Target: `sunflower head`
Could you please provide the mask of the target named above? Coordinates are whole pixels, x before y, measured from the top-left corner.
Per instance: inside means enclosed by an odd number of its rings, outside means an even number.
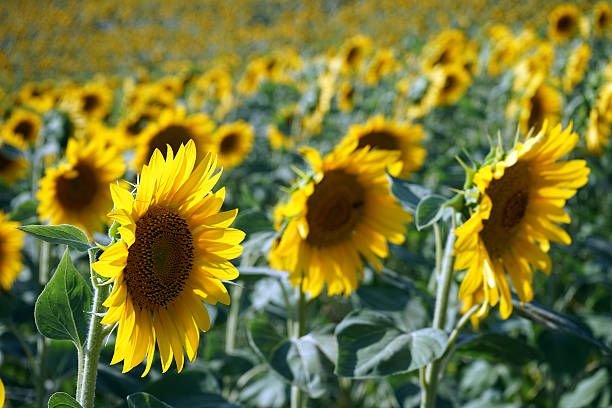
[[[16,228],[20,225],[18,222],[10,221],[8,215],[0,210],[0,287],[6,291],[10,290],[14,281],[22,269],[22,259],[21,250],[24,242],[24,233]]]
[[[586,136],[587,149],[593,154],[599,156],[603,154],[603,147],[608,146],[609,144],[609,136],[611,131],[610,122],[606,120],[604,116],[602,116],[597,108],[593,108],[590,112]]]
[[[601,1],[596,4],[593,9],[593,23],[595,34],[599,36],[603,35],[609,30],[612,25],[612,8],[606,1]]]
[[[584,43],[574,49],[570,55],[565,69],[565,73],[563,79],[563,88],[566,93],[570,93],[573,89],[575,85],[579,83],[583,78],[588,66],[589,60],[591,56],[591,49],[589,45]]]
[[[147,374],[151,366],[157,345],[160,354],[163,372],[168,369],[174,357],[179,373],[183,367],[185,350],[190,361],[194,361],[198,350],[200,330],[207,331],[211,325],[207,310],[202,302],[229,304],[230,298],[222,280],[232,280],[238,276],[238,270],[228,261],[241,255],[242,248],[239,244],[245,236],[243,232],[229,227],[237,215],[237,210],[219,212],[225,198],[225,190],[210,191],[222,173],[216,171],[216,161],[210,153],[198,162],[195,142],[189,140],[185,145],[181,144],[176,155],[170,146],[164,156],[157,148],[148,163],[143,166],[139,184],[135,197],[130,191],[111,183],[111,190],[115,209],[108,216],[121,225],[118,230],[122,239],[108,248],[92,266],[96,272],[113,283],[112,292],[103,305],[109,308],[101,324],[119,324],[112,364],[123,361],[123,372],[127,372],[147,358],[147,363],[143,376]]]
[[[525,135],[533,129],[534,133],[538,133],[542,128],[545,121],[555,124],[559,121],[561,110],[561,94],[552,86],[546,83],[544,75],[537,75],[531,82],[529,88],[525,90],[524,94],[519,102],[520,106],[519,125],[521,132]]]
[[[463,60],[463,53],[466,42],[466,37],[462,30],[444,30],[425,45],[423,51],[423,71],[428,72],[437,67],[442,67],[447,65],[460,64]]]
[[[213,154],[217,154],[221,165],[225,168],[231,168],[239,165],[250,152],[252,150],[254,139],[254,130],[252,126],[246,122],[240,120],[235,122],[221,125],[213,134],[209,148]]]
[[[105,221],[105,214],[112,205],[110,193],[107,188],[108,184],[116,180],[123,175],[125,168],[123,160],[116,149],[106,145],[105,141],[99,139],[90,141],[69,139],[66,151],[66,160],[57,167],[47,169],[45,175],[39,182],[40,189],[36,195],[39,202],[38,211],[42,219],[48,219],[51,224],[71,224],[84,230],[91,240],[94,232],[102,232]]]
[[[268,258],[272,267],[290,272],[289,279],[293,285],[301,285],[302,290],[314,296],[319,295],[326,284],[328,295],[339,294],[347,295],[357,288],[360,274],[364,271],[361,257],[366,259],[379,271],[382,266],[380,259],[389,256],[387,241],[397,244],[404,242],[405,224],[411,220],[411,216],[405,212],[390,193],[385,168],[396,161],[399,153],[382,150],[372,150],[368,147],[356,150],[356,142],[349,146],[339,147],[322,159],[316,150],[309,148],[300,149],[312,166],[313,174],[300,181],[286,204],[277,206],[275,210],[276,226],[283,231],[279,239],[270,251]]]
[[[343,81],[338,88],[337,103],[338,109],[343,112],[352,112],[353,108],[355,93],[355,88],[353,84],[348,81]]]
[[[570,223],[570,218],[563,208],[567,199],[573,196],[578,188],[586,184],[589,171],[584,160],[557,161],[573,149],[578,140],[578,135],[571,132],[571,127],[565,130],[559,125],[551,129],[546,121],[537,135],[517,145],[499,161],[484,165],[474,174],[473,181],[480,195],[472,205],[470,218],[454,232],[458,237],[454,248],[456,257],[455,269],[467,271],[460,286],[459,297],[463,304],[463,313],[482,301],[482,306],[472,319],[475,326],[486,315],[489,307],[499,304],[502,318],[507,318],[512,310],[510,282],[522,302],[529,302],[533,297],[532,284],[532,268],[541,270],[548,274],[552,271],[551,260],[547,254],[551,241],[566,244],[571,242],[570,236],[556,223]]]
[[[466,92],[472,81],[470,74],[465,69],[463,65],[452,65],[437,67],[431,70],[428,74],[430,80],[430,84],[424,97],[424,104],[429,106],[446,105],[451,105],[457,102]]]
[[[550,13],[548,17],[549,24],[548,29],[548,35],[551,40],[560,43],[564,42],[576,35],[580,29],[580,21],[581,15],[580,11],[576,5],[569,3],[565,3],[554,8]]]
[[[348,74],[358,71],[361,67],[365,58],[372,50],[372,42],[369,37],[362,35],[356,35],[346,40],[342,46],[339,55],[340,60],[343,73]]]
[[[155,121],[148,122],[147,126],[140,134],[137,141],[137,148],[132,165],[138,169],[150,160],[155,150],[166,151],[166,145],[170,145],[175,152],[181,144],[187,144],[188,140],[193,140],[197,147],[199,154],[198,161],[204,157],[205,153],[205,145],[208,143],[215,125],[211,119],[204,113],[187,114],[185,108],[178,108],[164,110]]]
[[[5,141],[10,144],[21,149],[26,149],[35,144],[38,139],[42,126],[42,121],[39,115],[33,112],[23,109],[17,109],[12,112],[10,117],[2,127],[1,134]]]
[[[0,180],[10,185],[14,184],[16,182],[25,178],[29,167],[29,161],[24,157],[23,152],[14,147],[0,141]]]
[[[39,82],[35,83],[28,83],[20,88],[17,94],[16,104],[26,106],[31,108],[38,112],[43,113],[53,108],[57,98],[57,96],[52,82]]]

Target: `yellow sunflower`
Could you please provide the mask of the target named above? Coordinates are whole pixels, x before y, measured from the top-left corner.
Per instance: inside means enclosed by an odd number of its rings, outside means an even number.
[[[577,189],[587,183],[589,171],[584,160],[556,161],[571,151],[578,141],[578,135],[571,132],[571,127],[562,132],[561,124],[551,129],[546,121],[538,134],[517,145],[503,160],[480,168],[472,180],[480,192],[478,206],[467,221],[454,232],[458,238],[454,248],[456,259],[454,268],[458,270],[468,269],[459,289],[459,298],[463,303],[463,313],[484,300],[483,306],[474,315],[472,322],[476,325],[487,313],[489,306],[495,306],[499,301],[501,317],[505,320],[512,312],[510,289],[506,273],[521,301],[528,302],[533,298],[532,284],[532,268],[541,270],[550,275],[552,267],[548,252],[551,240],[566,245],[571,243],[570,236],[555,223],[570,223],[570,218],[563,208],[567,199],[575,195]]]
[[[563,80],[563,90],[567,93],[571,92],[576,84],[580,82],[584,76],[586,70],[591,56],[591,49],[589,45],[585,43],[583,43],[572,51],[568,59]]]
[[[5,390],[4,385],[1,379],[0,380],[0,407],[4,407],[5,397]]]
[[[238,166],[250,152],[252,150],[254,139],[254,130],[252,126],[246,122],[239,120],[235,122],[222,125],[215,131],[211,139],[211,143],[208,147],[211,152],[218,155],[220,165],[227,169]]]
[[[7,148],[7,144],[3,144],[0,139],[0,180],[10,185],[26,177],[29,164],[28,160],[24,157],[22,152],[13,147]]]
[[[576,35],[580,29],[580,21],[581,15],[580,11],[576,5],[568,3],[564,3],[554,8],[550,13],[548,17],[549,24],[548,27],[548,37],[553,41],[560,43],[564,42]]]
[[[561,94],[553,87],[545,82],[543,75],[539,75],[539,79],[534,78],[529,87],[525,92],[520,101],[519,126],[521,131],[525,136],[533,127],[534,133],[538,133],[546,120],[554,124],[559,121],[561,110]]]
[[[457,102],[466,92],[472,81],[470,74],[465,69],[463,65],[456,64],[454,65],[439,66],[432,69],[428,74],[430,80],[430,84],[424,97],[422,103],[426,106],[451,105]]]
[[[216,161],[209,153],[198,164],[195,143],[191,140],[180,146],[175,157],[171,147],[164,156],[157,148],[148,163],[143,166],[138,189],[135,197],[127,190],[111,183],[110,190],[116,207],[108,216],[122,225],[118,230],[122,239],[108,248],[92,266],[97,273],[113,282],[112,292],[103,305],[109,308],[101,323],[106,325],[119,324],[112,364],[123,361],[123,372],[127,372],[147,358],[147,362],[143,377],[151,367],[157,343],[163,371],[167,371],[174,357],[179,373],[184,366],[184,349],[190,361],[194,361],[198,349],[200,330],[207,331],[210,326],[209,316],[202,300],[213,305],[218,302],[229,304],[231,300],[221,280],[232,280],[238,277],[238,271],[228,260],[238,257],[242,251],[240,244],[245,235],[242,231],[228,227],[237,216],[237,210],[219,212],[225,198],[225,190],[211,191],[222,172],[216,172]]]
[[[202,159],[206,153],[206,144],[209,143],[212,132],[215,126],[214,122],[204,113],[187,114],[184,108],[180,107],[175,109],[166,109],[161,113],[156,121],[149,122],[147,126],[141,133],[137,142],[136,153],[132,165],[138,169],[144,164],[150,160],[154,151],[158,149],[165,152],[167,143],[172,147],[173,151],[177,151],[181,144],[186,144],[189,140],[193,140],[197,147],[198,155],[198,161]]]
[[[388,121],[382,115],[378,115],[368,120],[365,124],[355,124],[350,127],[347,134],[340,143],[340,146],[345,147],[356,144],[355,149],[359,149],[369,145],[372,150],[384,150],[391,151],[395,150],[400,152],[399,160],[397,162],[390,164],[388,169],[391,175],[396,177],[409,178],[413,171],[417,171],[422,165],[427,152],[421,144],[425,136],[422,126]]]
[[[107,187],[109,183],[113,182],[123,175],[125,168],[123,160],[115,148],[106,146],[104,140],[93,140],[87,143],[83,140],[69,139],[66,151],[66,161],[60,164],[58,168],[49,168],[39,183],[40,189],[36,195],[39,202],[38,211],[42,219],[48,219],[51,224],[71,224],[85,231],[91,239],[94,232],[102,232],[106,213],[112,206],[112,200]]]
[[[348,81],[344,81],[339,85],[337,95],[337,101],[338,109],[343,112],[350,112],[353,110],[353,106],[355,93],[355,88],[353,84]]]
[[[35,145],[42,127],[42,121],[39,115],[30,111],[23,109],[15,109],[8,120],[2,127],[1,133],[5,142],[21,149],[26,149],[30,146]]]
[[[338,57],[341,63],[341,69],[344,74],[349,74],[358,71],[361,67],[365,58],[372,50],[372,43],[371,39],[363,35],[355,35],[345,41],[340,50]]]
[[[392,49],[385,48],[377,51],[368,65],[365,77],[365,82],[369,85],[376,85],[382,78],[396,70],[399,65],[395,57],[395,55]]]
[[[0,287],[6,291],[10,290],[14,281],[22,269],[22,259],[21,250],[23,247],[24,233],[16,228],[20,225],[18,222],[10,221],[8,215],[0,210]]]
[[[596,3],[593,10],[594,28],[596,35],[600,36],[605,34],[609,30],[612,25],[612,9],[608,3],[604,1]]]
[[[609,146],[609,137],[611,130],[610,123],[606,121],[604,117],[601,116],[597,108],[593,108],[590,112],[586,136],[587,149],[594,155],[599,155],[603,154],[602,146]]]
[[[385,168],[398,160],[398,153],[381,150],[371,150],[367,147],[355,150],[357,142],[345,147],[339,147],[322,159],[317,151],[311,148],[300,149],[312,166],[315,175],[305,182],[302,187],[293,192],[288,203],[277,207],[275,211],[276,224],[279,228],[286,223],[279,241],[270,251],[268,257],[271,267],[290,272],[289,279],[294,286],[301,285],[303,291],[317,297],[326,284],[328,295],[341,294],[347,295],[358,287],[359,276],[363,273],[362,257],[366,258],[379,272],[382,267],[380,259],[389,255],[387,241],[396,244],[404,243],[405,225],[412,217],[406,213],[390,193],[388,180],[385,174]]]
[[[104,118],[110,113],[113,96],[112,90],[103,84],[89,83],[81,87],[77,87],[67,94],[63,105],[71,113],[87,120],[99,120]]]
[[[443,31],[427,43],[423,48],[423,52],[422,65],[423,71],[428,72],[437,67],[461,63],[463,60],[463,53],[466,42],[466,35],[460,30],[451,29]]]
[[[270,145],[271,148],[275,150],[282,149],[292,149],[299,140],[292,133],[292,128],[294,123],[296,112],[296,104],[289,104],[281,109],[276,116],[275,123],[268,126],[267,130],[267,134]]]
[[[43,113],[53,108],[57,98],[55,92],[53,82],[45,81],[47,82],[31,83],[26,84],[19,89],[16,100],[17,104],[30,107],[38,112]]]

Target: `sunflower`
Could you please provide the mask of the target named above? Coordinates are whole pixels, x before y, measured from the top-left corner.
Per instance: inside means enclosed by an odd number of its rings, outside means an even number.
[[[593,9],[594,29],[596,35],[600,36],[605,34],[612,24],[612,9],[607,2],[601,1],[596,4]]]
[[[106,186],[123,175],[125,168],[122,158],[114,148],[107,146],[103,140],[94,140],[87,142],[81,140],[69,139],[66,151],[66,162],[60,164],[58,168],[47,169],[44,177],[39,182],[40,189],[36,195],[39,201],[38,211],[42,219],[49,219],[51,224],[71,224],[85,231],[91,239],[94,232],[101,232],[105,220],[104,215],[112,205],[112,199]]]
[[[422,67],[424,72],[428,72],[437,67],[461,63],[463,60],[463,53],[466,42],[466,35],[460,30],[453,29],[443,31],[425,45],[423,49]]]
[[[18,222],[10,221],[8,215],[0,210],[0,287],[6,291],[10,290],[14,281],[22,269],[22,259],[21,250],[23,246],[24,237],[24,233],[16,228],[20,225]]]
[[[17,105],[21,105],[29,107],[41,113],[43,113],[53,108],[57,98],[55,92],[53,84],[47,81],[46,82],[32,83],[26,84],[19,89],[16,100]]]
[[[428,74],[430,81],[429,87],[423,99],[423,104],[426,106],[451,105],[457,102],[466,92],[472,81],[470,74],[465,69],[463,65],[456,64],[454,65],[441,66],[433,68]]]
[[[4,407],[5,397],[5,390],[4,385],[1,379],[0,380],[0,407]]]
[[[68,95],[69,103],[74,105],[70,112],[83,117],[87,120],[99,120],[105,118],[110,112],[113,96],[112,90],[102,84],[90,83],[77,88]]]
[[[554,61],[554,46],[549,42],[543,42],[537,46],[532,53],[521,58],[513,68],[514,78],[512,89],[516,92],[521,92],[526,89],[529,88],[533,80],[539,80],[541,76],[548,76]]]
[[[564,42],[576,35],[579,31],[581,14],[577,6],[569,3],[565,3],[554,8],[550,13],[548,17],[549,24],[548,29],[548,37],[553,41],[560,43]]]
[[[349,74],[358,71],[361,67],[365,58],[372,50],[372,43],[371,39],[363,35],[355,35],[344,42],[339,53],[338,57],[341,63],[341,69],[344,74]]]
[[[211,119],[204,113],[196,113],[188,116],[184,108],[180,107],[175,109],[166,109],[161,113],[156,121],[149,122],[147,126],[141,133],[138,139],[136,153],[132,165],[138,169],[145,163],[149,161],[154,151],[158,149],[164,152],[168,143],[171,147],[176,152],[181,144],[185,144],[190,140],[194,140],[199,153],[198,161],[204,157],[206,151],[205,146],[209,141],[210,137],[215,125]]]
[[[267,134],[270,145],[271,148],[275,150],[282,149],[292,149],[298,141],[292,134],[292,129],[295,118],[297,105],[293,104],[289,104],[282,108],[279,111],[275,118],[274,124],[271,124],[267,129]]]
[[[365,124],[356,124],[351,126],[347,134],[340,143],[341,146],[347,146],[356,144],[356,150],[369,145],[371,149],[378,150],[384,150],[391,151],[396,150],[400,152],[399,160],[390,165],[388,169],[391,175],[404,178],[409,178],[411,173],[419,169],[422,165],[426,155],[426,151],[421,144],[425,135],[422,126],[403,123],[398,123],[394,121],[387,121],[382,115],[378,115],[368,120]]]
[[[344,81],[339,85],[337,95],[337,101],[338,109],[343,112],[350,112],[353,110],[353,106],[355,94],[355,88],[353,84],[348,81]]]
[[[42,126],[42,121],[39,115],[30,111],[23,109],[15,109],[8,120],[2,127],[1,133],[5,141],[10,144],[21,149],[26,149],[36,143]]]
[[[159,349],[163,372],[167,371],[174,357],[179,373],[183,367],[185,350],[190,361],[194,361],[198,347],[200,330],[207,331],[210,326],[209,316],[202,300],[213,305],[218,302],[229,304],[231,300],[221,280],[232,280],[238,277],[238,271],[228,260],[238,257],[242,251],[240,244],[245,235],[242,231],[228,227],[236,217],[237,210],[219,212],[225,198],[225,190],[210,192],[222,172],[216,172],[216,161],[209,153],[198,164],[195,143],[190,139],[186,145],[181,145],[175,157],[170,146],[164,156],[157,148],[148,163],[143,166],[138,189],[135,198],[129,191],[111,183],[110,190],[116,207],[108,216],[122,225],[118,230],[122,239],[110,246],[92,266],[97,273],[113,282],[112,292],[103,305],[109,308],[101,324],[118,324],[118,331],[111,365],[123,360],[123,372],[127,372],[147,358],[147,363],[143,376],[147,374],[152,364],[156,345]]]
[[[313,297],[318,296],[326,284],[328,294],[348,294],[357,288],[359,276],[363,273],[362,255],[379,271],[382,266],[380,259],[389,256],[387,241],[396,244],[404,243],[405,225],[412,217],[406,213],[390,193],[388,180],[385,174],[385,168],[398,160],[398,153],[381,150],[372,150],[368,147],[356,150],[357,142],[345,147],[339,147],[322,159],[316,150],[304,147],[300,149],[313,168],[314,176],[306,180],[300,188],[293,192],[287,204],[278,206],[275,210],[276,226],[283,229],[280,239],[267,255],[272,268],[289,271],[289,279],[294,286],[301,285],[302,292],[309,292]]]
[[[606,121],[604,117],[601,116],[597,108],[593,108],[590,112],[586,136],[587,149],[594,155],[599,155],[603,154],[602,146],[609,146],[609,137],[611,130],[610,123]]]
[[[10,185],[11,185],[25,177],[29,166],[29,162],[23,155],[23,153],[14,147],[5,144],[4,145],[0,139],[0,180]]]
[[[566,93],[570,93],[576,84],[580,82],[584,76],[591,54],[591,49],[589,45],[584,43],[577,47],[576,47],[570,55],[568,59],[563,80],[563,88]]]
[[[532,128],[537,134],[546,120],[554,124],[559,121],[561,109],[561,94],[553,87],[545,82],[543,75],[538,75],[538,78],[534,78],[519,102],[520,106],[519,123],[520,129],[523,134],[527,134]]]
[[[211,143],[208,147],[213,154],[217,154],[220,162],[220,165],[228,169],[239,165],[250,152],[252,150],[254,138],[254,130],[251,125],[241,120],[235,122],[222,125],[215,131],[211,139]]]
[[[456,259],[454,269],[467,271],[458,291],[464,313],[477,303],[486,300],[471,320],[476,325],[486,315],[489,305],[495,306],[499,300],[501,317],[505,320],[512,312],[511,294],[506,272],[521,301],[528,302],[533,298],[531,268],[538,269],[550,275],[552,264],[547,254],[551,241],[566,244],[571,244],[570,236],[555,223],[570,223],[570,218],[563,208],[567,199],[575,195],[577,189],[587,183],[589,170],[584,160],[556,161],[571,151],[578,141],[578,135],[571,132],[571,127],[562,132],[561,124],[551,129],[546,121],[538,134],[517,145],[502,161],[480,168],[472,180],[480,192],[478,205],[466,222],[455,231],[458,238],[454,248]]]
[[[373,57],[368,66],[365,77],[365,81],[367,84],[372,86],[377,84],[382,78],[396,70],[399,66],[392,49],[379,49]]]

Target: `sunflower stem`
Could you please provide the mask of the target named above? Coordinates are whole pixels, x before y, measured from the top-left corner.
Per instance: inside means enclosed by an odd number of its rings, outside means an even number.
[[[306,324],[306,311],[307,305],[306,301],[305,294],[302,289],[301,284],[298,288],[299,296],[298,294],[297,315],[294,333],[293,339],[297,340],[305,334]],[[304,406],[304,397],[301,389],[295,385],[292,385],[291,390],[291,408],[300,408]]]
[[[94,260],[94,253],[98,248],[89,249],[90,270],[93,287],[93,298],[91,316],[87,339],[84,352],[84,356],[82,366],[82,373],[79,377],[81,378],[80,389],[77,389],[77,400],[83,408],[93,408],[97,373],[97,369],[103,337],[103,325],[101,324],[103,308],[102,304],[106,297],[108,290],[106,286],[98,286],[97,277],[91,266]]]
[[[441,260],[440,273],[437,275],[438,279],[435,308],[432,327],[444,330],[448,310],[448,304],[450,289],[452,281],[453,261],[453,250],[456,238],[454,232],[456,225],[456,215],[453,211],[451,227],[449,231]],[[432,408],[435,406],[436,394],[439,378],[439,373],[441,366],[441,357],[431,363],[426,367],[425,372],[421,371],[421,382],[424,386],[422,390],[421,408]],[[437,251],[437,258],[441,248],[436,245]]]
[[[35,370],[37,375],[36,384],[36,406],[41,408],[46,406],[46,391],[44,386],[46,378],[46,364],[45,364],[48,340],[42,336],[37,336],[37,361]],[[49,265],[50,243],[46,242],[40,242],[39,263],[39,282],[42,288],[44,288],[49,279]]]
[[[238,319],[240,308],[240,302],[243,290],[242,286],[234,286],[232,289],[232,299],[226,327],[226,337],[225,350],[226,354],[232,354],[235,348],[236,335],[238,324]]]

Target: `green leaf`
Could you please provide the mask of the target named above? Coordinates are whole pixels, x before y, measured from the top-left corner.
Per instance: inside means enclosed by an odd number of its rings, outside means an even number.
[[[457,342],[457,353],[476,358],[482,358],[495,361],[505,362],[516,365],[523,365],[533,360],[538,360],[542,358],[541,353],[535,348],[518,339],[506,335],[493,333],[489,333],[481,335],[467,336]]]
[[[409,332],[401,330],[389,316],[381,313],[365,310],[351,312],[337,327],[335,332],[338,343],[338,358],[336,366],[336,373],[341,376],[355,378],[371,378],[409,372],[423,366],[440,357],[444,352],[448,338],[445,332],[439,329],[427,328]]]
[[[86,312],[90,307],[92,295],[90,288],[73,266],[68,249],[66,249],[54,275],[45,287],[36,302],[34,314],[36,326],[41,334],[49,338],[60,340],[72,340],[77,347],[84,348],[87,333],[88,319]]]
[[[394,177],[388,174],[387,175],[391,185],[391,192],[400,202],[407,211],[415,215],[418,204],[422,199],[432,194],[430,190],[418,184],[412,183],[402,179]]]
[[[15,208],[10,214],[10,219],[13,221],[17,221],[22,222],[36,216],[37,212],[37,202],[33,200],[25,200],[18,204]]]
[[[152,395],[144,392],[139,392],[127,396],[127,403],[129,408],[171,408],[173,407],[161,401]]]
[[[596,346],[607,354],[610,354],[610,349],[600,341],[594,337],[588,326],[579,322],[573,320],[568,316],[554,311],[532,302],[523,304],[518,300],[513,298],[512,303],[517,314],[543,326],[550,329],[570,334],[581,338]]]
[[[57,392],[50,396],[48,403],[48,408],[83,408],[73,397],[68,394],[64,392]]]
[[[576,386],[575,390],[565,394],[561,398],[559,404],[559,408],[581,408],[589,406],[593,406],[591,404],[605,387],[609,386],[609,377],[606,368],[601,368],[592,376],[583,380]]]
[[[289,339],[280,335],[272,325],[264,319],[256,319],[250,324],[249,338],[252,345],[268,363],[273,369],[289,382],[308,393],[311,398],[319,398],[326,394],[330,388],[335,387],[337,380],[333,374],[333,364],[322,349],[313,335],[306,335],[298,339]]]
[[[47,226],[45,225],[30,225],[18,227],[21,230],[41,240],[57,244],[64,244],[78,251],[87,251],[91,246],[85,233],[79,229],[71,225],[64,224],[62,225]]]
[[[442,217],[444,208],[442,205],[448,200],[444,197],[439,195],[430,195],[420,200],[416,209],[415,224],[418,230],[420,230],[430,226]]]

